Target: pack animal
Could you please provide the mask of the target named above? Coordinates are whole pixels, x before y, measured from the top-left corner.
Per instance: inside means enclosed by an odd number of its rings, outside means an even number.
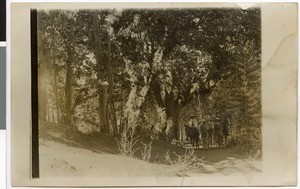
[[[190,142],[192,146],[192,147],[199,148],[199,130],[195,127],[190,127],[187,125],[185,125],[185,131],[187,139],[188,140],[190,140]]]

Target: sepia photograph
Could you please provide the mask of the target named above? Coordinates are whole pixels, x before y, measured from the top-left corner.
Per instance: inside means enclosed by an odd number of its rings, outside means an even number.
[[[259,3],[255,4],[221,3],[128,3],[11,3],[11,29],[10,33],[11,65],[11,127],[9,131],[11,150],[11,165],[11,182],[13,186],[97,187],[192,186],[295,186],[297,182],[297,77],[298,24],[297,3]]]
[[[38,78],[38,105],[39,163],[40,177],[109,176],[117,177],[170,176],[186,177],[207,174],[230,174],[261,171],[261,127],[262,123],[261,94],[261,20],[259,7],[246,10],[238,8],[207,8],[173,9],[160,9],[37,10]]]

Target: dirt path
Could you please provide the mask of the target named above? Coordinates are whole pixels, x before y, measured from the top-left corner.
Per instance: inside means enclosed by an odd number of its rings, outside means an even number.
[[[64,132],[61,127],[50,126],[46,129],[45,127],[41,130],[40,135],[40,140],[48,140],[61,143],[68,146],[80,148],[92,151],[101,154],[119,154],[118,147],[117,143],[115,138],[111,136],[95,134],[93,135],[84,135],[77,131],[72,131]],[[195,154],[200,158],[204,158],[203,160],[208,162],[213,163],[225,160],[229,157],[232,157],[238,159],[245,159],[246,157],[242,151],[236,145],[235,147],[215,148],[210,149],[207,151],[200,149],[195,149]],[[169,151],[171,157],[175,157],[175,153],[179,155],[184,154],[186,149],[171,144],[164,141],[152,141],[146,138],[140,138],[141,141],[145,143],[149,143],[152,142],[152,151],[150,161],[152,163],[157,163],[168,164],[165,158],[166,152]],[[134,155],[138,158],[140,158],[141,154],[139,151]],[[141,142],[138,142],[136,148],[142,147]]]
[[[215,176],[227,176],[240,175],[249,176],[261,172],[261,162],[257,161],[248,161],[232,158],[223,160],[216,163],[204,163],[200,168],[194,169],[190,169],[184,164],[168,165],[157,163],[150,163],[134,158],[128,158],[123,156],[111,154],[93,152],[93,151],[76,147],[72,147],[62,143],[46,140],[40,140],[40,175],[45,178],[50,177],[70,177],[74,178],[79,177],[97,177],[102,176],[111,177],[109,176],[117,177],[167,177],[171,176],[176,177],[184,175],[184,177],[199,177],[204,175]]]
[[[129,158],[119,155],[118,146],[115,138],[111,136],[101,135],[84,135],[74,130],[63,130],[62,127],[48,127],[40,131],[40,157],[40,173],[41,177],[70,177],[72,178],[108,176],[133,177],[195,177],[204,178],[214,176],[236,176],[241,175],[247,179],[251,179],[253,174],[261,173],[261,161],[250,161],[246,160],[242,152],[238,147],[216,148],[205,151],[201,149],[195,150],[194,154],[199,158],[203,158],[204,162],[200,163],[200,166],[196,167],[186,162],[177,163],[172,165],[167,161],[165,156],[168,150],[172,161],[176,160],[177,154],[183,157],[186,151],[186,149],[171,144],[163,141],[152,141],[152,152],[150,162],[142,161],[140,151],[135,154],[135,158]],[[143,138],[139,139],[145,143],[151,142],[149,139]],[[136,147],[142,147],[139,140]]]

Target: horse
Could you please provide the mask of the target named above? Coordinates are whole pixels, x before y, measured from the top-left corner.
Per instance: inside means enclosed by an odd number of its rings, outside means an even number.
[[[195,127],[190,127],[187,125],[185,125],[185,131],[187,139],[188,140],[189,138],[192,145],[192,147],[200,148],[199,147],[199,130]]]

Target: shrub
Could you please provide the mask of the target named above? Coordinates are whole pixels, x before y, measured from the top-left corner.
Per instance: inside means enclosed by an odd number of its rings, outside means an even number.
[[[134,137],[134,133],[131,129],[127,128],[126,128],[122,131],[120,139],[116,139],[118,145],[118,149],[121,155],[124,156],[133,158],[134,157],[134,153],[140,148],[136,147],[136,144],[138,141],[139,136]]]
[[[178,155],[178,154],[174,152],[175,158],[173,161],[170,155],[168,150],[165,156],[165,157],[168,163],[169,163],[172,165],[172,169],[169,170],[172,171],[168,174],[175,175],[183,177],[181,176],[186,176],[188,171],[189,171],[192,169],[200,168],[203,167],[203,158],[201,158],[201,159],[196,156],[194,152],[195,152],[194,149],[186,149],[185,152],[186,153],[182,155]]]
[[[141,142],[141,143],[143,146],[141,150],[141,156],[142,154],[141,159],[144,161],[149,162],[151,157],[152,143],[151,141],[149,144],[148,144]]]

